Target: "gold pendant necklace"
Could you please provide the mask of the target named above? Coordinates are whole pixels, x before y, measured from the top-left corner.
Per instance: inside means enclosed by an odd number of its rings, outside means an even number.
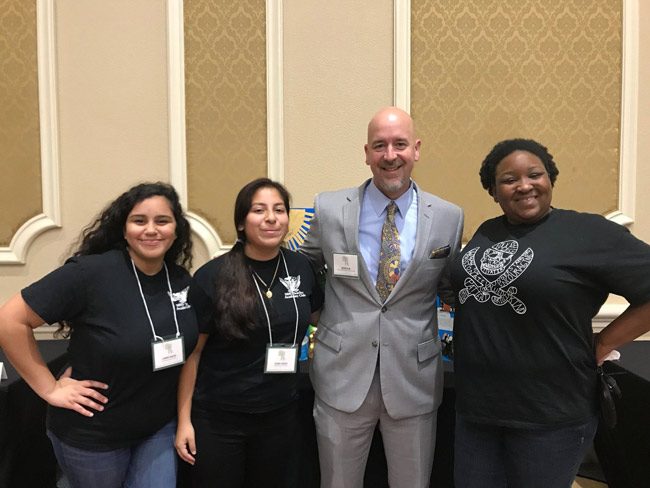
[[[278,255],[276,266],[272,279],[268,285],[266,283],[259,275],[255,270],[252,270],[254,275],[261,283],[266,288],[266,292],[263,294],[268,298],[266,299],[271,299],[273,295],[271,289],[276,278],[279,267],[280,257],[280,253]]]

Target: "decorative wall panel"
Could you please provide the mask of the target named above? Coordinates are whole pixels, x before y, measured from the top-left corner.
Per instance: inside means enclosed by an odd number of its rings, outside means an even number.
[[[60,225],[60,211],[58,167],[58,134],[55,74],[55,46],[53,0],[0,0],[0,264],[24,264],[29,244],[43,231]]]
[[[231,244],[236,239],[232,219],[234,200],[239,189],[250,180],[267,174],[266,1],[260,0],[227,1],[185,0],[183,5],[185,58],[185,108],[188,208],[201,219],[216,229],[222,242]]]
[[[554,193],[553,206],[604,214],[617,210],[619,199],[619,167],[621,136],[622,47],[623,4],[621,0],[462,0],[451,2],[440,0],[411,0],[411,112],[416,120],[418,133],[423,140],[421,160],[416,166],[415,177],[424,188],[463,206],[466,211],[466,239],[485,218],[499,214],[500,210],[480,185],[478,170],[482,160],[496,142],[511,137],[533,138],[546,145],[554,156],[560,171]]]
[[[38,84],[36,1],[19,0],[0,0],[0,209],[0,246],[8,246],[19,228],[27,221],[42,212]]]

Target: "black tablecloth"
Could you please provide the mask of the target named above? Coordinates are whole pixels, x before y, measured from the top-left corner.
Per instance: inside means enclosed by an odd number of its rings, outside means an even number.
[[[0,349],[0,362],[4,362],[8,378],[0,382],[0,488],[48,488],[56,486],[56,463],[49,440],[45,433],[45,418],[46,404],[27,385],[18,375]],[[62,370],[66,360],[67,341],[63,340],[38,341],[39,349],[50,370],[55,374]]]
[[[609,488],[646,488],[650,486],[650,341],[637,341],[620,348],[621,356],[620,362],[605,362],[604,369],[615,378],[622,392],[622,397],[617,402],[618,423],[615,429],[610,430],[600,427],[595,440],[595,448]]]

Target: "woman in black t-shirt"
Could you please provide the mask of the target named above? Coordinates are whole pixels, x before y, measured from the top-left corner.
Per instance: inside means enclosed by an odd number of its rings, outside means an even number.
[[[585,452],[591,445],[597,426],[597,368],[612,350],[649,330],[650,320],[650,246],[631,235],[627,229],[598,215],[553,208],[551,204],[558,168],[545,147],[533,140],[513,139],[498,143],[483,161],[480,171],[482,185],[499,205],[504,215],[483,222],[453,265],[451,277],[457,297],[454,324],[456,408],[455,461],[455,487],[462,488],[521,487],[532,488],[570,488]],[[611,292],[625,297],[632,305],[593,339],[592,320]]]
[[[291,464],[287,461],[295,450],[297,379],[296,371],[299,347],[309,324],[315,324],[322,301],[322,294],[306,257],[281,247],[288,230],[289,194],[283,186],[263,177],[248,184],[237,195],[234,217],[238,240],[229,252],[207,263],[195,273],[190,290],[190,302],[197,312],[200,334],[198,343],[183,369],[179,386],[178,425],[176,448],[180,457],[190,464],[194,487],[215,486],[222,488],[248,487],[285,488]]]
[[[48,403],[47,430],[59,463],[72,488],[158,487],[176,488],[176,458],[173,441],[176,427],[175,395],[184,349],[189,355],[197,340],[196,317],[187,300],[190,277],[187,268],[191,263],[190,229],[174,189],[163,182],[136,185],[108,205],[95,221],[83,231],[77,251],[65,264],[10,299],[0,310],[0,344],[9,359],[33,390]],[[68,369],[57,379],[51,374],[38,353],[32,329],[46,323],[59,323],[70,336]]]

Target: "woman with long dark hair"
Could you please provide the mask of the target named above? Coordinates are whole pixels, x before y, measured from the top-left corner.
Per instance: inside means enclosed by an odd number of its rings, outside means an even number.
[[[288,457],[295,448],[298,349],[310,322],[315,323],[323,298],[313,271],[305,257],[281,247],[288,230],[289,195],[283,185],[262,177],[242,187],[236,199],[234,217],[238,240],[229,252],[207,263],[195,273],[190,290],[190,302],[197,312],[200,334],[197,347],[183,368],[178,393],[178,426],[176,448],[180,457],[190,464],[194,486],[269,488],[287,486]]]
[[[133,187],[107,206],[94,222],[82,232],[77,250],[65,264],[15,295],[0,310],[0,344],[9,359],[33,390],[49,404],[47,428],[58,461],[72,488],[158,487],[174,488],[176,484],[176,459],[173,442],[176,426],[175,392],[184,355],[191,352],[197,340],[196,318],[187,300],[190,277],[187,268],[191,263],[190,229],[173,186],[162,183],[146,183]],[[58,379],[50,373],[38,351],[32,330],[43,323],[61,323],[70,336],[68,368]]]

